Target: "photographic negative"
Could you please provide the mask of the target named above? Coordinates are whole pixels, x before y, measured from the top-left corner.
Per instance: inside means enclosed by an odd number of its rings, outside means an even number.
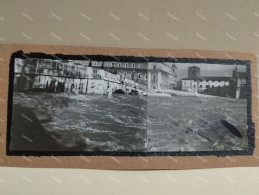
[[[254,133],[251,115],[251,92],[250,69],[249,61],[223,59],[183,58],[160,58],[152,57],[89,55],[82,56],[52,55],[37,53],[25,54],[20,51],[13,54],[10,65],[9,105],[8,140],[7,154],[12,155],[123,155],[129,156],[140,155],[152,155],[245,155],[252,154],[254,145],[253,141]]]

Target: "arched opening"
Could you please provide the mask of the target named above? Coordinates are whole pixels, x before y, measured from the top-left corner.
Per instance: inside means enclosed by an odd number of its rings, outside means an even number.
[[[65,86],[65,84],[60,82],[59,81],[57,87],[56,91],[59,92],[64,92]]]
[[[79,93],[82,93],[83,91],[83,84],[81,82],[79,85]]]
[[[70,92],[72,92],[74,88],[74,84],[72,84],[70,90]]]
[[[53,80],[52,80],[49,87],[49,91],[51,92],[55,92],[56,90],[55,82],[57,81]]]
[[[47,87],[45,87],[48,92],[49,86],[48,82],[47,80],[46,86]]]
[[[131,95],[138,95],[138,91],[136,90],[130,90],[132,91],[128,94]]]
[[[114,91],[113,94],[126,94],[122,89],[118,89]]]

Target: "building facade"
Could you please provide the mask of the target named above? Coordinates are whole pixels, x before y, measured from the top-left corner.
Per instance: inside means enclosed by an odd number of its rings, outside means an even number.
[[[65,61],[46,59],[15,59],[14,89],[18,91],[33,90],[42,90],[52,92],[70,92],[84,94],[107,94],[108,92],[112,93],[118,90],[121,90],[128,94],[133,91],[137,91],[141,92],[145,87],[131,80],[126,78],[121,80],[119,76],[109,72],[102,69],[96,69],[89,66],[89,62],[85,61]]]
[[[177,77],[176,70],[176,65],[171,63],[148,63],[147,71],[148,73],[148,88],[151,90],[175,89],[176,87],[176,81]]]
[[[176,80],[175,65],[171,64],[153,63],[115,62],[80,60],[63,60],[41,59],[15,59],[15,70],[14,85],[15,89],[21,90],[21,89],[25,90],[38,88],[39,89],[51,89],[55,91],[77,91],[80,93],[88,93],[93,89],[100,88],[98,94],[106,93],[107,89],[105,89],[111,85],[114,90],[121,88],[125,85],[138,90],[147,91],[159,89],[173,89],[176,85]],[[104,85],[104,92],[100,92],[102,87],[99,85]]]
[[[163,89],[175,89],[176,85],[176,80],[177,76],[176,71],[176,65],[172,63],[168,63],[138,62],[109,62],[91,61],[91,67],[96,68],[102,68],[108,71],[120,76],[121,79],[127,78],[144,86],[146,86],[148,91],[151,91]]]
[[[186,91],[190,92],[201,93],[210,88],[220,87],[229,86],[231,78],[232,77],[202,77],[200,74],[200,68],[195,66],[190,66],[192,67],[188,67],[188,78],[182,79],[182,91]]]
[[[238,72],[237,67],[233,70],[233,82],[236,87],[236,94],[235,92],[236,99],[242,98],[246,98],[246,89],[247,91],[246,84],[246,73],[244,72]]]
[[[237,99],[246,97],[246,73],[244,72],[238,72],[236,67],[233,71],[233,72],[232,76],[228,77],[219,77],[207,76],[205,77],[200,75],[200,68],[195,66],[190,66],[192,67],[188,67],[188,78],[185,78],[181,80],[182,91],[186,91],[196,93],[203,93],[213,95],[219,95],[235,97]]]

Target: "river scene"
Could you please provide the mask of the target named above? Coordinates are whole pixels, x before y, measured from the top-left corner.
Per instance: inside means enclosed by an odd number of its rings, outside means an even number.
[[[12,135],[10,149],[17,150],[61,151],[124,151],[128,152],[137,151],[205,151],[232,150],[240,150],[247,149],[246,100],[239,100],[223,98],[208,98],[181,96],[169,96],[165,97],[151,96],[137,96],[116,94],[111,97],[96,95],[82,95],[43,93],[21,93],[15,92],[13,102]],[[239,138],[233,134],[220,123],[222,119],[229,121],[239,129],[244,138]]]

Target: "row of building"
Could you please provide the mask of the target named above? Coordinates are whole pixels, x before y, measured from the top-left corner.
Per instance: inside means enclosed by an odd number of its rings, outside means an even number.
[[[92,79],[96,80],[100,79],[119,83],[120,82],[124,83],[125,81],[146,91],[157,89],[174,89],[176,86],[176,66],[171,63],[153,63],[145,62],[141,63],[129,62],[101,61],[77,60],[63,60],[41,59],[19,59],[17,58],[15,62],[15,86],[22,89],[25,88],[29,88],[36,84],[41,83],[40,79],[44,76],[50,79],[54,78],[60,82],[71,79]],[[24,75],[30,75],[30,77],[26,82],[19,77],[24,77]],[[38,79],[34,79],[36,75]]]
[[[237,67],[232,71],[232,75],[228,77],[222,77],[224,76],[219,77],[211,76],[202,76],[200,73],[200,68],[196,66],[191,66],[189,67],[188,68],[188,77],[181,80],[181,87],[182,91],[185,91],[197,93],[202,93],[212,95],[227,96],[232,97],[237,99],[242,98],[246,98],[246,72],[238,72]]]
[[[70,90],[65,86],[69,85],[76,89],[81,90],[80,80],[85,79],[96,80],[104,80],[108,82],[126,84],[131,87],[140,89],[144,91],[157,91],[175,89],[190,92],[224,96],[229,96],[237,98],[246,98],[246,72],[238,72],[237,67],[233,71],[232,76],[228,77],[202,76],[200,73],[200,68],[196,66],[192,66],[188,67],[188,77],[180,80],[181,87],[177,86],[177,68],[175,64],[171,63],[143,62],[129,62],[107,61],[73,60],[32,59],[16,59],[15,61],[15,87],[22,89],[26,89],[37,86],[39,88],[43,88],[55,79],[59,85],[63,85],[66,90]],[[74,82],[77,82],[74,87]]]

